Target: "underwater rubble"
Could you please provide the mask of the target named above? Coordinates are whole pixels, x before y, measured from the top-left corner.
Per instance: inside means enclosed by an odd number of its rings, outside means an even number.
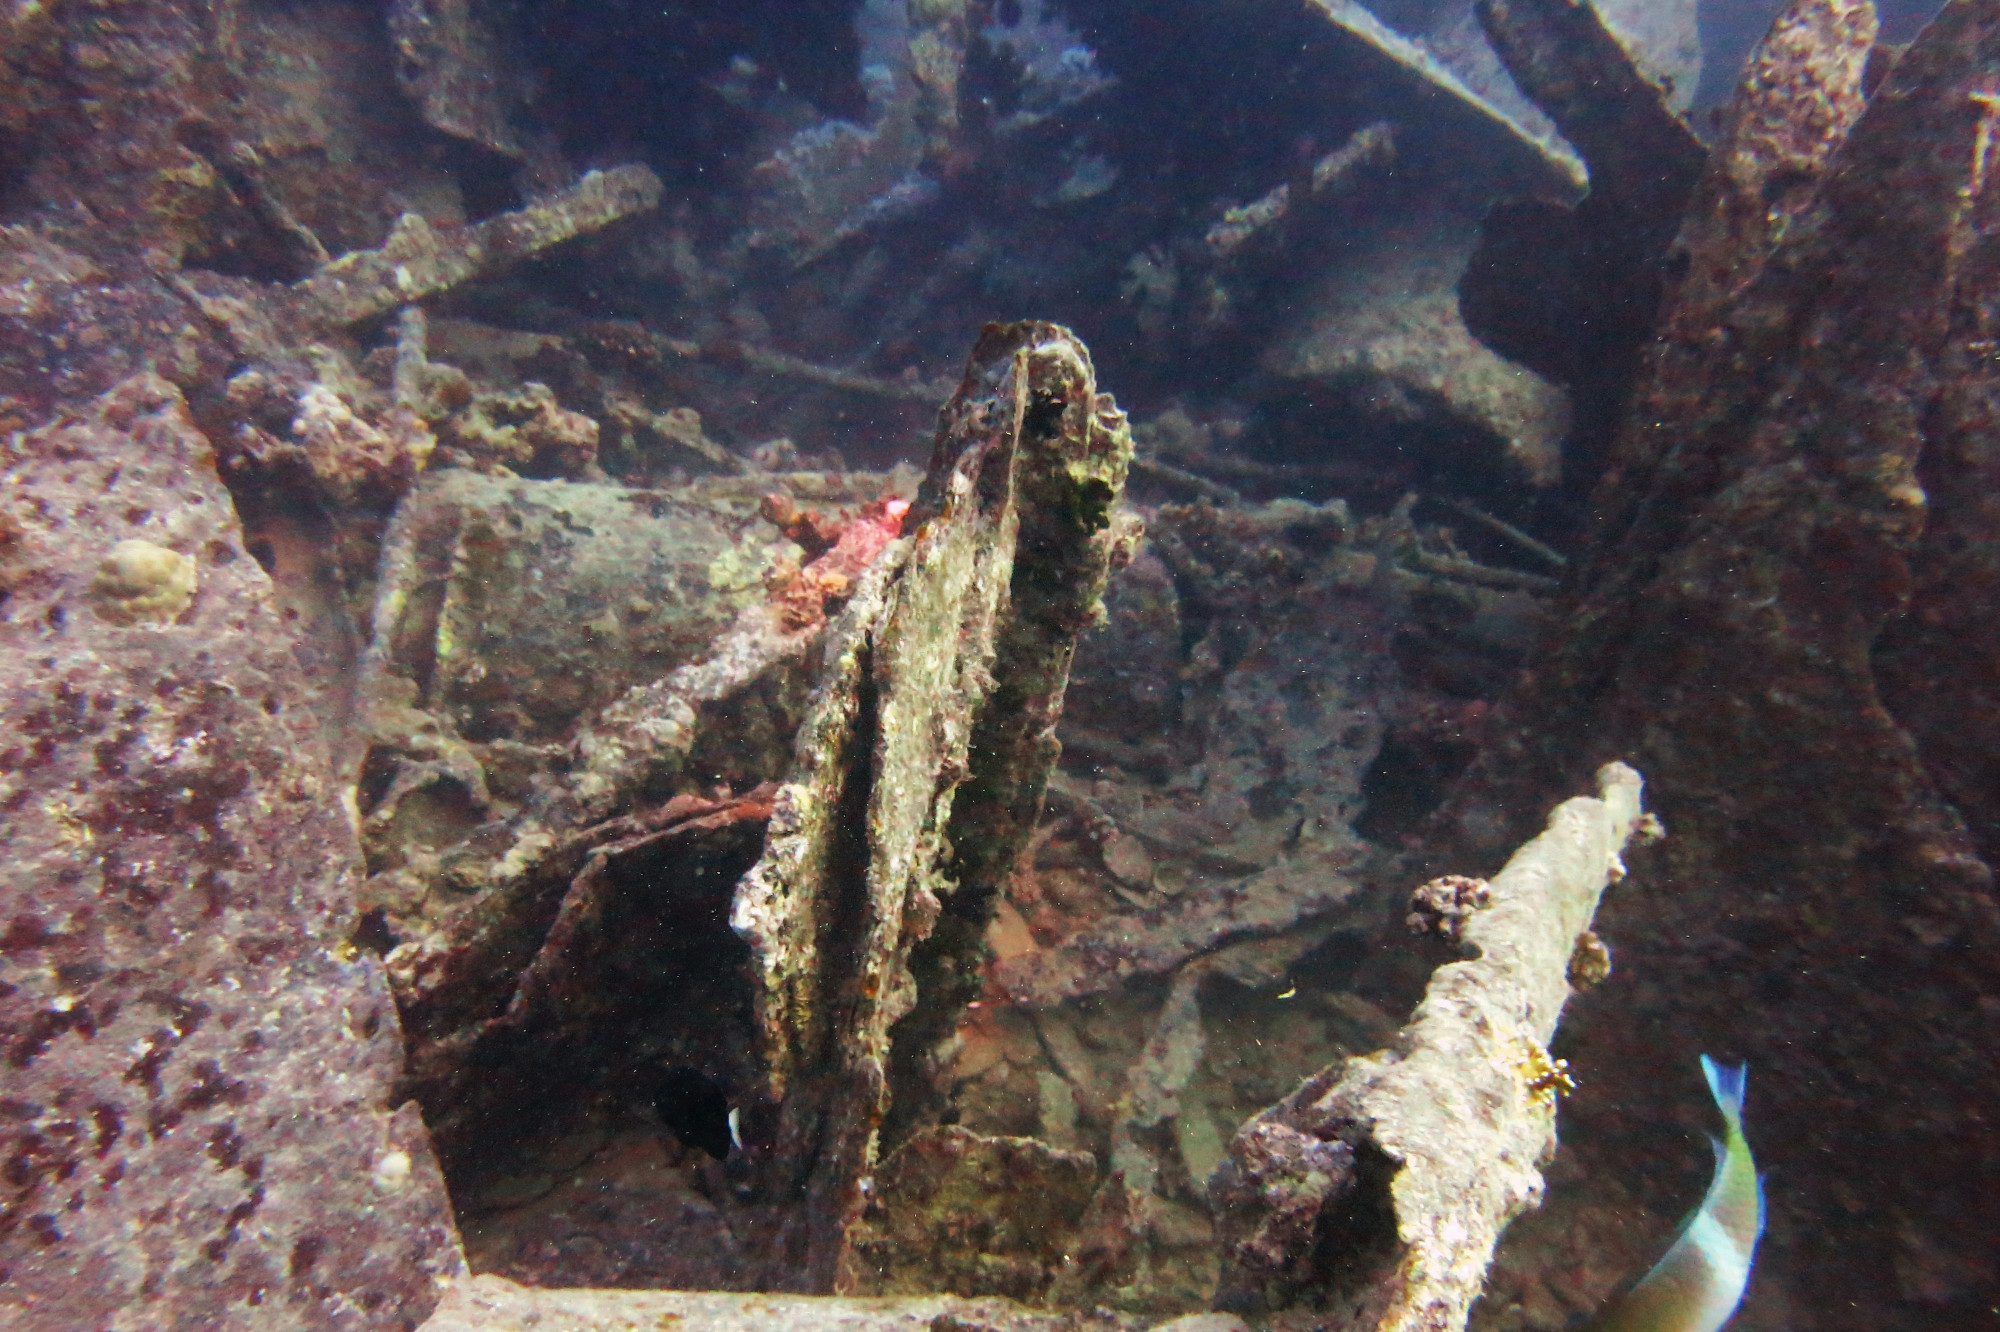
[[[1504,841],[1537,796],[1574,780],[1580,764],[1622,753],[1641,766],[1672,837],[1647,867],[1659,890],[1609,900],[1598,925],[1619,967],[1569,1024],[1566,1050],[1585,1089],[1566,1110],[1574,1129],[1549,1205],[1510,1236],[1490,1295],[1495,1327],[1545,1320],[1551,1308],[1585,1308],[1639,1257],[1640,1238],[1607,1221],[1594,1229],[1623,1254],[1577,1280],[1539,1255],[1576,1250],[1572,1228],[1637,1210],[1670,1217],[1686,1181],[1633,1169],[1688,1099],[1684,1079],[1659,1079],[1681,1037],[1727,1046],[1755,1066],[1772,1179],[1770,1229],[1742,1326],[1919,1327],[1979,1316],[1995,1289],[1983,1185],[2000,1153],[1977,1099],[1994,1078],[1990,954],[1997,940],[1985,795],[1965,783],[1964,743],[1976,744],[1993,696],[1990,626],[1978,551],[1992,545],[1984,489],[1988,211],[1986,83],[2000,59],[2000,11],[1985,3],[1950,3],[1893,63],[1882,61],[1870,5],[1803,0],[1789,7],[1751,63],[1675,244],[1662,321],[1594,501],[1589,540],[1544,658],[1495,716],[1511,739],[1484,752],[1438,826],[1442,864],[1468,864],[1467,848]]]
[[[1463,320],[1480,341],[1568,389],[1575,421],[1564,443],[1568,488],[1581,495],[1594,483],[1626,409],[1640,351],[1655,333],[1670,245],[1707,156],[1705,147],[1652,80],[1630,59],[1611,22],[1568,0],[1482,0],[1477,15],[1515,83],[1540,104],[1588,163],[1591,189],[1581,201],[1522,199],[1504,200],[1481,219],[1477,245],[1458,288]]]
[[[1772,1218],[1740,1329],[1969,1326],[1994,1300],[1991,1215],[1996,807],[1990,134],[2000,3],[1952,0],[1908,47],[1888,44],[1867,0],[1789,3],[1712,122],[1687,118],[1704,57],[1688,0],[1244,0],[797,3],[591,0],[83,0],[0,11],[0,737],[0,1323],[43,1328],[740,1327],[1557,1329],[1643,1266],[1693,1188],[1691,1047],[1748,1059]]]
[[[213,455],[176,387],[144,374],[106,393],[80,415],[10,439],[4,511],[7,536],[6,716],[5,1019],[5,1321],[25,1329],[95,1326],[119,1310],[169,1309],[168,1323],[221,1328],[267,1326],[266,1306],[308,1308],[314,1326],[378,1327],[397,1310],[428,1305],[437,1278],[464,1273],[452,1216],[417,1106],[393,1094],[403,1057],[394,1001],[379,968],[348,943],[360,866],[353,832],[268,580],[249,553]]]
[[[906,551],[869,569],[827,640],[822,681],[800,730],[797,767],[777,792],[767,846],[733,899],[731,923],[750,948],[765,1084],[780,1113],[768,1170],[791,1177],[805,1205],[790,1257],[807,1288],[852,1288],[847,1230],[865,1205],[890,1097],[905,1115],[925,1096],[958,1007],[976,994],[984,927],[1036,824],[1076,635],[1094,619],[1110,567],[1138,533],[1114,515],[1132,448],[1123,415],[1096,387],[1089,357],[1066,331],[1049,325],[990,326],[973,353],[963,385],[942,413],[930,470],[907,515],[914,528]]]
[[[1059,1313],[1030,1310],[1004,1300],[932,1295],[897,1299],[824,1297],[647,1290],[540,1290],[523,1287],[499,1277],[484,1275],[449,1285],[436,1313],[424,1324],[425,1332],[491,1332],[523,1325],[569,1332],[620,1332],[638,1326],[688,1326],[715,1332],[757,1332],[777,1325],[803,1332],[923,1332],[946,1327],[956,1332],[1139,1332],[1141,1321],[1104,1310]],[[1242,1321],[1225,1316],[1199,1315],[1156,1326],[1175,1332],[1242,1332]]]
[[[1554,1153],[1556,1100],[1574,1085],[1547,1047],[1570,993],[1587,987],[1572,962],[1607,886],[1625,878],[1622,854],[1629,840],[1658,836],[1659,826],[1642,811],[1640,775],[1620,763],[1598,773],[1599,797],[1576,797],[1552,811],[1546,829],[1514,853],[1492,882],[1454,879],[1454,895],[1469,899],[1446,933],[1466,959],[1439,967],[1409,1022],[1388,1050],[1335,1063],[1239,1129],[1212,1184],[1229,1267],[1217,1300],[1227,1308],[1284,1307],[1313,1282],[1332,1287],[1317,1300],[1322,1328],[1460,1327],[1483,1286],[1494,1243],[1514,1216],[1538,1204],[1542,1187],[1538,1166]],[[1413,895],[1421,905],[1440,880]]]

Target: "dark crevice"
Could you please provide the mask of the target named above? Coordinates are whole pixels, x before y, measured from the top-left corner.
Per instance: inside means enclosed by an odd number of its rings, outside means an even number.
[[[1424,819],[1441,804],[1451,784],[1478,754],[1477,743],[1468,738],[1399,727],[1391,729],[1363,777],[1360,790],[1366,806],[1354,822],[1355,832],[1371,841],[1392,845],[1407,833],[1414,833]]]
[[[573,890],[591,893],[598,905],[559,942],[559,958],[538,960],[526,1000],[484,1031],[446,1105],[434,1094],[425,1107],[455,1201],[476,1195],[497,1175],[506,1175],[553,1137],[617,1125],[654,1101],[667,1068],[688,1068],[720,1088],[754,1087],[761,1076],[754,1040],[748,946],[728,928],[730,895],[761,849],[762,823],[746,822],[698,838],[669,838],[627,852],[583,873]]]
[[[1345,1299],[1388,1288],[1400,1248],[1397,1216],[1391,1187],[1401,1166],[1365,1136],[1354,1144],[1353,1179],[1333,1204],[1322,1209],[1317,1223],[1312,1266],[1326,1303],[1336,1305]]]

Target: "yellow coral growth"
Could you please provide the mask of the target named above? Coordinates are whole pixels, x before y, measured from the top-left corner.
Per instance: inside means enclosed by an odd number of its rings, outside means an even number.
[[[1516,1070],[1522,1079],[1530,1101],[1539,1106],[1553,1108],[1559,1098],[1574,1091],[1577,1085],[1569,1072],[1567,1060],[1553,1058],[1545,1047],[1531,1037],[1523,1036],[1520,1041],[1516,1061]]]
[[[99,613],[115,623],[128,624],[148,620],[166,624],[188,607],[198,584],[195,561],[177,552],[147,540],[127,539],[114,545],[99,567],[90,589]]]

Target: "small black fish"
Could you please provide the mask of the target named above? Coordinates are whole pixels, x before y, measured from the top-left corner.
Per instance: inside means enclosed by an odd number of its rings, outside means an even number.
[[[734,1137],[731,1108],[723,1085],[692,1066],[677,1065],[664,1070],[655,1092],[653,1105],[661,1120],[684,1145],[699,1148],[718,1161],[728,1160]]]

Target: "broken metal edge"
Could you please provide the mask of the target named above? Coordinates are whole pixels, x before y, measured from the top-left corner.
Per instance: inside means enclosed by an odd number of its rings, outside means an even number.
[[[1579,153],[1559,135],[1539,133],[1467,85],[1419,44],[1393,30],[1355,0],[1309,0],[1332,23],[1400,68],[1453,99],[1473,118],[1501,134],[1523,160],[1534,187],[1530,192],[1551,202],[1575,204],[1589,189],[1589,173]]]

